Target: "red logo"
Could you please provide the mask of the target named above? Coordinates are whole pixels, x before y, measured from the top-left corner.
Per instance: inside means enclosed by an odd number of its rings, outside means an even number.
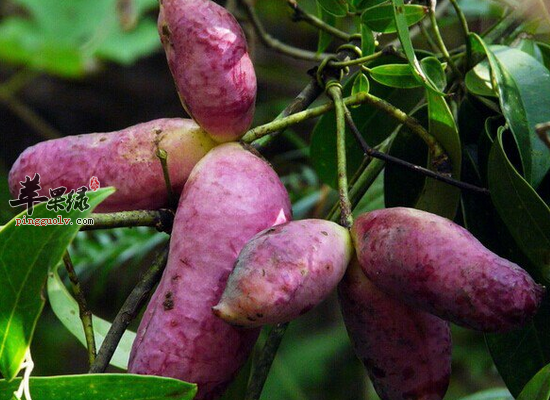
[[[100,183],[97,177],[96,176],[92,176],[90,180],[89,187],[91,191],[95,191],[99,189],[100,187]]]

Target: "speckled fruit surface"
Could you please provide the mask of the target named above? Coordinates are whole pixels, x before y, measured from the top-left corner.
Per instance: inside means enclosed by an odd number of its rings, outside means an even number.
[[[132,373],[167,376],[198,384],[198,399],[213,399],[220,395],[246,360],[259,334],[257,329],[244,330],[233,327],[214,315],[211,308],[218,302],[239,253],[247,241],[260,231],[290,219],[290,204],[287,192],[276,174],[265,161],[235,143],[220,145],[211,151],[197,164],[184,188],[176,214],[171,238],[168,263],[160,283],[150,301],[140,325],[131,353],[128,371]]]
[[[427,212],[406,208],[390,208],[364,214],[355,221],[352,232],[359,260],[366,276],[382,290],[407,302],[459,325],[486,332],[504,332],[521,326],[536,313],[544,293],[544,288],[536,284],[526,271],[517,265],[496,255],[487,249],[468,231],[449,220]]]
[[[222,319],[236,325],[250,327],[287,322],[298,317],[317,305],[333,291],[342,277],[353,253],[353,249],[349,232],[339,225],[329,221],[310,219],[290,222],[261,232],[248,242],[241,252],[219,304],[212,310]]]
[[[363,273],[356,259],[351,264],[338,290],[343,317],[356,354],[365,366],[376,390],[382,400],[442,400],[445,394],[449,383],[451,369],[451,353],[452,347],[449,323],[430,314],[410,307],[380,291]]]
[[[254,114],[257,86],[254,68],[248,54],[246,39],[241,28],[235,19],[227,10],[210,0],[162,0],[161,4],[158,25],[159,32],[181,101],[188,113],[218,142],[225,142],[238,139],[249,128]]]
[[[89,185],[92,176],[97,177],[101,187],[113,186],[118,190],[97,207],[96,212],[110,212],[143,209],[156,209],[167,206],[168,196],[161,164],[156,154],[158,149],[166,150],[168,167],[173,191],[179,195],[194,165],[216,144],[192,119],[173,119],[160,119],[136,125],[119,131],[107,133],[96,133],[72,136],[42,142],[25,150],[14,163],[9,174],[9,188],[13,197],[18,197],[20,188],[19,181],[24,181],[26,175],[32,178],[36,172],[40,174],[41,195],[49,196],[49,189],[65,186],[68,191]]]

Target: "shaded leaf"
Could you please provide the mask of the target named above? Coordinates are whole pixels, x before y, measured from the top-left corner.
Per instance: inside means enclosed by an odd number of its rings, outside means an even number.
[[[331,14],[337,17],[346,17],[348,9],[347,8],[347,4],[345,0],[316,0],[318,5],[323,8],[326,12]]]
[[[355,95],[362,92],[367,93],[369,92],[369,88],[370,86],[369,81],[366,76],[362,73],[358,73],[355,78],[353,84],[352,91],[352,95]]]
[[[333,40],[333,36],[327,32],[323,30],[319,30],[319,33],[317,51],[319,53],[323,53],[329,46]],[[329,25],[335,26],[336,21],[336,17],[326,11],[318,3],[317,5],[318,15],[320,19]]]
[[[391,87],[405,89],[410,88],[414,88],[422,86],[422,83],[418,82],[413,73],[409,64],[386,64],[371,69],[370,74],[371,78],[383,85]]]
[[[73,210],[68,213],[60,213],[65,218],[71,218],[71,225],[40,226],[26,225],[16,226],[16,217],[0,230],[0,300],[0,371],[7,380],[13,379],[18,373],[25,354],[31,342],[37,320],[41,313],[45,300],[41,293],[49,270],[59,263],[67,247],[81,227],[75,223],[76,218],[86,217],[103,200],[115,191],[111,187],[88,193],[90,209],[85,211]],[[48,211],[44,202],[34,208],[32,218],[56,218],[59,213]],[[18,215],[18,217],[27,216],[26,211]]]
[[[84,375],[74,375],[47,377],[30,377],[30,392],[33,400],[55,400],[60,399],[83,400],[159,400],[163,399],[184,400],[192,400],[196,393],[196,385],[170,378],[151,376],[124,374],[88,374]],[[11,382],[0,380],[0,399],[10,400],[12,394],[19,386],[21,380],[19,378]]]
[[[508,390],[503,388],[493,389],[485,390],[481,392],[461,398],[461,400],[514,400]]]
[[[394,10],[392,5],[386,5],[382,4],[365,10],[362,15],[362,23],[366,25],[373,31],[384,33],[393,33],[397,32],[397,27],[394,15]],[[419,5],[405,5],[400,9],[403,16],[407,27],[411,26],[421,21],[426,15],[428,11],[426,7]]]
[[[372,31],[367,25],[361,24],[361,44],[362,56],[367,56],[373,54],[375,51],[375,39],[374,35]]]

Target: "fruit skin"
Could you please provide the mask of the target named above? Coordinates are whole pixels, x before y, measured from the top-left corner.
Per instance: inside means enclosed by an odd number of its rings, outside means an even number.
[[[160,4],[160,12],[158,22],[158,29],[182,104],[188,113],[218,142],[237,140],[247,131],[253,119],[257,86],[254,68],[248,53],[246,39],[241,28],[235,19],[227,10],[210,0],[162,0]]]
[[[19,195],[20,181],[25,181],[25,175],[33,177],[35,173],[40,173],[40,194],[49,196],[49,190],[62,186],[67,187],[67,191],[89,185],[91,176],[97,176],[102,187],[115,186],[117,191],[96,208],[96,212],[111,212],[141,209],[157,209],[168,205],[168,196],[161,165],[156,153],[158,148],[165,150],[168,156],[167,161],[173,191],[179,195],[193,167],[216,143],[191,119],[156,119],[155,120],[110,133],[96,133],[72,136],[42,142],[28,148],[21,154],[12,167],[9,174],[9,184],[10,192],[14,198]]]
[[[545,289],[539,285],[519,266],[492,253],[465,229],[445,218],[419,210],[404,208],[390,208],[361,215],[352,226],[352,235],[360,262],[364,272],[380,289],[408,303],[459,325],[486,332],[504,332],[521,326],[535,314],[541,302]]]
[[[170,244],[168,263],[160,283],[150,301],[141,323],[131,352],[128,371],[132,373],[167,376],[198,384],[198,399],[213,399],[222,393],[247,358],[260,330],[241,330],[230,325],[215,316],[210,309],[218,302],[239,253],[248,240],[262,230],[290,219],[291,209],[288,194],[276,174],[266,162],[235,143],[217,146],[197,164],[184,188],[176,214]]]
[[[358,358],[363,362],[378,394],[382,400],[442,400],[449,384],[451,369],[451,355],[452,347],[449,323],[430,314],[410,307],[380,291],[363,273],[356,258],[354,259],[338,288],[339,298],[344,321]]]
[[[229,323],[240,326],[251,327],[287,322],[298,317],[316,306],[331,293],[343,276],[353,253],[353,248],[348,230],[330,221],[311,219],[291,222],[265,230],[254,237],[242,250],[219,303],[213,309],[215,314]]]

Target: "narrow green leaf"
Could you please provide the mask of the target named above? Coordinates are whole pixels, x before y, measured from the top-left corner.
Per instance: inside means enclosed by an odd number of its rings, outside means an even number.
[[[493,389],[485,390],[481,392],[461,398],[461,400],[514,400],[508,390],[504,388],[499,388],[497,389]]]
[[[346,0],[316,0],[318,5],[324,9],[327,13],[331,14],[336,17],[343,17],[347,16],[348,8]]]
[[[535,130],[536,125],[550,120],[550,96],[541,96],[540,93],[550,93],[550,71],[535,59],[527,54],[519,50],[502,46],[487,46],[479,36],[472,34],[473,39],[482,46],[490,63],[492,76],[499,93],[500,104],[504,115],[517,141],[526,180],[536,189],[550,168],[550,151],[539,138]]]
[[[381,84],[391,87],[405,89],[419,87],[423,85],[416,79],[412,69],[409,64],[387,64],[372,68],[370,74],[371,78]]]
[[[518,400],[550,400],[550,364],[542,369],[533,377],[522,391],[517,399]]]
[[[29,387],[33,400],[56,400],[60,399],[83,400],[161,400],[165,399],[176,400],[192,400],[197,392],[197,385],[170,378],[127,374],[87,374],[85,375],[75,375],[44,377],[31,377]],[[0,380],[0,398],[8,400],[20,384],[21,379],[19,378],[11,382]]]
[[[47,210],[44,202],[34,208],[32,218],[56,218],[58,214],[65,218],[70,218],[72,225],[39,226],[27,225],[16,226],[16,219],[27,215],[26,211],[20,214],[0,230],[0,300],[0,371],[7,380],[13,379],[18,373],[25,354],[31,342],[37,320],[41,313],[45,300],[41,292],[49,270],[59,263],[67,247],[81,227],[76,224],[76,218],[86,217],[103,200],[115,191],[111,187],[89,193],[89,204],[91,208],[85,211],[73,210],[68,213],[57,213]]]
[[[68,291],[54,268],[48,275],[47,286],[48,298],[52,309],[56,316],[63,324],[79,341],[84,346],[86,346],[86,341],[81,319],[79,316],[79,308],[78,304]],[[122,369],[127,369],[128,362],[131,349],[136,333],[126,330],[109,364]],[[96,344],[99,348],[111,326],[109,322],[94,315],[92,317]]]
[[[545,284],[550,285],[550,209],[537,193],[515,169],[505,153],[502,140],[503,130],[501,129],[489,155],[488,172],[488,181],[492,200],[498,213],[506,225],[520,248],[533,263],[537,267],[539,276],[544,280]]]
[[[467,72],[465,79],[465,84],[468,91],[474,95],[492,97],[498,97],[497,93],[494,89],[492,83],[490,70],[488,61],[484,60],[476,65],[474,68]]]
[[[426,75],[430,80],[434,87],[439,89],[440,91],[444,90],[447,84],[447,80],[445,72],[445,67],[437,58],[432,56],[427,56],[429,57],[422,58],[420,62],[422,68]]]
[[[394,9],[392,5],[386,5],[382,4],[365,10],[362,15],[362,22],[374,31],[384,33],[394,33],[398,30],[394,16]],[[411,26],[421,21],[427,14],[427,8],[420,5],[404,5],[402,9],[400,9],[407,27]]]
[[[323,53],[329,46],[332,43],[333,39],[332,35],[323,30],[319,30],[319,33],[317,51],[319,53]],[[336,17],[326,11],[318,3],[317,5],[318,15],[320,19],[329,25],[335,26],[336,22]]]

